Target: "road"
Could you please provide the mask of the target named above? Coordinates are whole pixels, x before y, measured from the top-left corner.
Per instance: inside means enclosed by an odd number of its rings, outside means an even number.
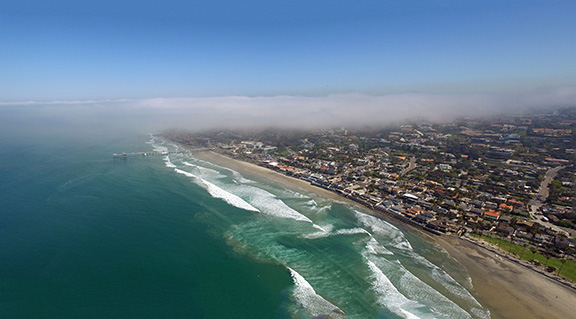
[[[537,216],[537,212],[547,199],[549,195],[549,185],[554,179],[558,172],[567,166],[559,166],[550,169],[546,172],[544,178],[541,183],[536,198],[529,201],[529,212],[532,218],[533,218],[546,227],[548,227],[556,231],[559,231],[565,233],[566,231],[559,227],[542,219],[543,216]]]
[[[415,168],[417,166],[416,162],[416,158],[415,157],[411,157],[409,162],[408,166],[401,171],[399,175],[402,176],[404,175]]]

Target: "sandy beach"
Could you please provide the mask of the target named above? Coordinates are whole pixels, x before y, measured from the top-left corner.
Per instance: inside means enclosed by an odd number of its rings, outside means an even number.
[[[576,313],[576,295],[575,291],[539,274],[466,240],[451,236],[434,237],[436,242],[469,271],[473,283],[475,297],[486,307],[490,310],[493,319],[539,318],[572,318]],[[196,158],[227,167],[242,173],[258,175],[269,179],[293,189],[299,189],[336,200],[357,204],[329,191],[313,186],[306,182],[253,164],[229,158],[213,152],[195,154]]]
[[[264,167],[230,158],[214,152],[201,152],[193,155],[194,157],[203,160],[223,166],[243,173],[253,174],[264,177],[271,180],[294,189],[299,189],[316,194],[323,197],[326,197],[342,201],[346,201],[353,202],[342,197],[334,193],[324,189],[310,185],[308,182],[279,173]]]
[[[437,238],[437,242],[448,251],[451,256],[455,258],[469,271],[477,297],[482,304],[489,308],[494,319],[530,318],[573,318],[576,313],[576,292],[573,290],[537,273],[478,246],[473,243],[454,237],[444,236]]]

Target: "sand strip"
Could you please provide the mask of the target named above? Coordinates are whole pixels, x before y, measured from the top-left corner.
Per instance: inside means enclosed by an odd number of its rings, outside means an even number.
[[[195,158],[216,164],[248,175],[252,174],[258,176],[264,177],[280,184],[287,186],[292,189],[298,190],[298,189],[313,193],[322,197],[326,197],[342,201],[353,202],[342,197],[330,191],[317,187],[313,186],[308,182],[273,171],[273,170],[250,163],[238,160],[213,152],[202,152],[193,155]]]
[[[489,309],[494,319],[537,318],[574,318],[576,314],[576,292],[572,289],[509,260],[466,240],[450,236],[436,237],[438,243],[447,250],[450,255],[458,260],[468,271],[472,279],[473,286],[479,301]]]

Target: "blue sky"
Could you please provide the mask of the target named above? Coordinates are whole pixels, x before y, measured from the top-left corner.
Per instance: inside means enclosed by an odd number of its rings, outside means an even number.
[[[378,0],[333,1],[273,0],[200,1],[62,0],[0,0],[0,101],[99,99],[132,99],[231,96],[275,96],[279,95],[316,96],[355,93],[371,95],[401,94],[406,92],[428,94],[517,94],[542,89],[576,87],[576,1],[485,0],[423,1]]]

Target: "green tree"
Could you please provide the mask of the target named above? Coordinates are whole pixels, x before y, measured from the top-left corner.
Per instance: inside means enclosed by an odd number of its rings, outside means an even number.
[[[523,247],[522,251],[520,255],[520,259],[522,259],[523,255],[524,252],[527,246],[527,243],[523,243],[522,247],[523,245]]]
[[[539,250],[535,247],[531,247],[530,250],[531,251],[533,255],[532,254],[532,259],[533,261],[535,257],[535,253]]]
[[[561,271],[564,264],[566,263],[567,259],[565,258],[564,257],[561,261],[561,265],[558,270],[557,275],[560,276]]]
[[[545,254],[546,264],[545,262],[545,267],[549,266],[548,265],[549,259],[550,261],[551,256],[547,251]]]

